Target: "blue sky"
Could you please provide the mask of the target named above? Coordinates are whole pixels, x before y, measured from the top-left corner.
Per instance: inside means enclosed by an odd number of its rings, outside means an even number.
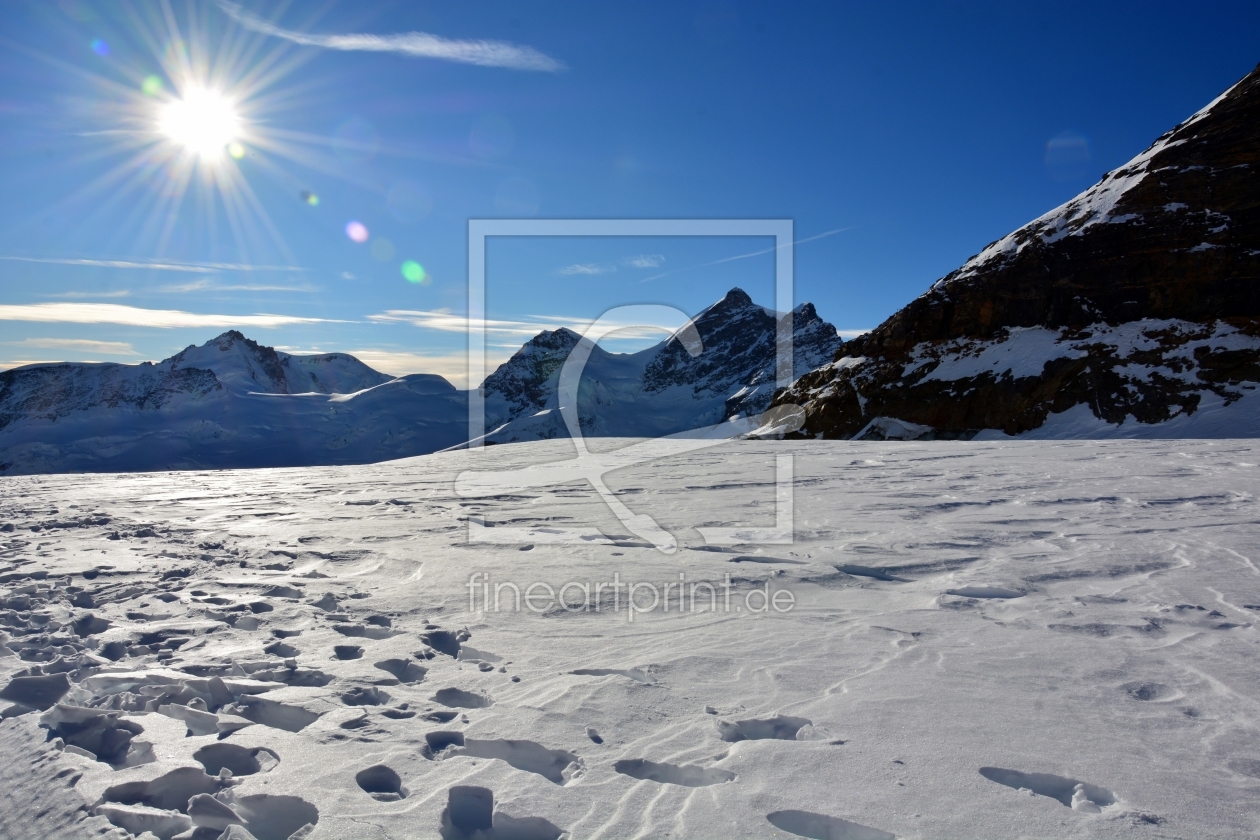
[[[159,359],[235,325],[259,341],[293,351],[349,351],[390,372],[434,371],[457,379],[463,367],[467,224],[469,218],[791,218],[795,226],[795,294],[846,333],[872,327],[989,242],[1068,199],[1135,154],[1256,66],[1260,8],[1253,3],[867,3],[428,3],[134,3],[7,2],[0,16],[0,362]],[[693,313],[738,284],[764,304],[772,303],[773,262],[760,239],[558,239],[492,241],[487,264],[488,315],[510,326],[491,336],[491,357],[502,358],[533,329],[590,320],[617,303],[667,303]],[[212,116],[181,130],[168,109],[198,88],[225,96],[238,120],[229,147]],[[422,283],[403,277],[405,260],[423,266]],[[190,151],[208,131],[218,150]]]

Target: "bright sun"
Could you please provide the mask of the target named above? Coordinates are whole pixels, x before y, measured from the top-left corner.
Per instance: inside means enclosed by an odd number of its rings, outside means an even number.
[[[183,98],[172,101],[162,109],[159,120],[159,127],[162,133],[179,145],[203,158],[208,159],[220,156],[237,137],[239,129],[239,121],[232,102],[216,91],[203,88],[191,88],[184,93]]]

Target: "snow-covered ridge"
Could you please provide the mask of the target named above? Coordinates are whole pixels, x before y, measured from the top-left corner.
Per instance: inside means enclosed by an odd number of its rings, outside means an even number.
[[[0,474],[75,471],[119,471],[360,463],[427,453],[459,442],[466,435],[467,396],[440,377],[422,374],[396,378],[378,372],[347,354],[293,355],[262,346],[233,330],[158,363],[33,365],[0,373]]]
[[[468,395],[440,377],[418,374],[394,379],[345,354],[293,355],[261,345],[234,330],[158,363],[33,365],[0,373],[0,473],[282,466],[361,463],[430,453],[467,442]],[[706,345],[699,357],[676,358],[680,346],[674,337],[635,354],[614,354],[595,347],[579,388],[578,403],[584,431],[593,436],[670,434],[720,423],[733,414],[759,415],[773,392],[776,330],[781,319],[737,289],[693,319]],[[561,366],[582,337],[562,328],[535,336],[481,385],[492,442],[548,438],[567,433],[556,409],[556,383]],[[797,375],[830,360],[840,343],[836,330],[805,303],[793,313]]]
[[[165,362],[173,370],[194,368],[211,370],[225,387],[247,392],[291,394],[307,393],[338,394],[353,393],[382,384],[395,378],[374,370],[352,356],[341,353],[294,355],[260,345],[233,329],[200,346],[190,346]]]
[[[989,245],[969,260],[958,270],[933,284],[933,290],[970,276],[995,259],[1012,257],[1034,242],[1050,244],[1068,236],[1077,236],[1095,224],[1122,224],[1136,221],[1142,218],[1136,214],[1115,214],[1115,209],[1123,197],[1147,176],[1151,161],[1160,153],[1185,141],[1172,141],[1170,132],[1155,142],[1152,146],[1120,168],[1109,173],[1098,183],[1082,194],[1055,208]]]

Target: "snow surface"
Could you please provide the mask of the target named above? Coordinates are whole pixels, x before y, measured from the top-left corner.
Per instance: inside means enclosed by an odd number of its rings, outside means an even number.
[[[987,373],[1000,377],[1006,375],[1017,378],[1041,375],[1046,362],[1058,358],[1080,358],[1087,354],[1079,348],[1061,346],[1063,331],[1041,327],[1021,328],[1010,328],[1005,336],[997,341],[976,342],[960,340],[944,347],[930,347],[935,354],[940,354],[942,360],[922,381],[948,381],[972,377]],[[930,361],[931,356],[924,356],[913,361],[904,368],[902,376],[907,376]],[[928,350],[921,345],[917,350]]]
[[[1041,375],[1046,364],[1057,359],[1081,358],[1104,351],[1120,359],[1162,349],[1165,361],[1176,359],[1182,363],[1182,370],[1176,372],[1169,367],[1135,363],[1116,367],[1121,374],[1144,378],[1157,371],[1163,376],[1205,385],[1197,376],[1195,349],[1203,348],[1213,351],[1260,350],[1260,338],[1249,335],[1221,320],[1207,326],[1179,320],[1143,319],[1116,325],[1097,323],[1081,329],[1053,329],[1044,327],[1008,328],[1004,334],[991,340],[957,339],[939,343],[922,343],[913,348],[910,361],[904,366],[901,374],[904,379],[928,365],[934,365],[920,381],[951,381],[990,374],[997,378],[1009,377],[1014,379]],[[842,367],[843,358],[832,367]],[[1174,345],[1171,338],[1183,342]],[[1236,437],[1248,436],[1239,432]]]
[[[511,469],[573,456],[568,440],[447,453],[376,465],[278,470],[0,478],[0,618],[15,656],[0,656],[0,698],[44,705],[36,689],[12,677],[41,663],[43,693],[63,685],[62,705],[0,721],[0,751],[23,770],[5,774],[4,825],[43,825],[74,838],[63,797],[72,794],[121,825],[159,825],[221,825],[235,813],[259,840],[289,836],[297,820],[315,821],[309,839],[460,836],[442,821],[453,786],[492,790],[495,826],[482,837],[570,837],[1239,838],[1260,835],[1260,749],[1258,665],[1260,445],[1253,441],[898,442],[735,442],[618,471],[607,478],[621,500],[679,536],[679,552],[667,556],[625,534],[591,488],[577,483],[470,501],[452,490],[465,469]],[[733,580],[732,609],[641,612],[547,612],[470,609],[468,577],[478,571],[495,583],[649,582]],[[704,546],[696,526],[767,524],[774,518],[773,463],[780,454],[795,454],[795,541],[790,545]],[[104,764],[69,721],[91,705],[115,715],[98,725],[142,729]],[[466,544],[466,519],[533,531],[538,543]],[[750,613],[749,592],[768,584],[796,598],[790,612]],[[607,539],[554,546],[540,542],[558,525],[599,527]],[[32,756],[40,719],[62,732],[58,757]],[[477,817],[477,792],[454,795],[460,820]]]

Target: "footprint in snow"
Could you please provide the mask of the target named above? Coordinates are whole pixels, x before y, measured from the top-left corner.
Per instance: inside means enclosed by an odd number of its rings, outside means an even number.
[[[1023,597],[1026,593],[1016,590],[1002,587],[990,586],[965,586],[957,588],[946,590],[946,594],[965,598],[992,599],[1011,599]]]
[[[983,767],[978,770],[987,779],[1018,790],[1028,790],[1034,794],[1055,799],[1065,806],[1084,813],[1100,813],[1102,808],[1116,804],[1117,800],[1112,792],[1104,788],[1074,779],[1046,773],[1030,773],[994,767]]]
[[[888,832],[835,817],[799,810],[784,810],[767,814],[767,820],[775,827],[793,834],[813,840],[895,840],[895,835]]]

